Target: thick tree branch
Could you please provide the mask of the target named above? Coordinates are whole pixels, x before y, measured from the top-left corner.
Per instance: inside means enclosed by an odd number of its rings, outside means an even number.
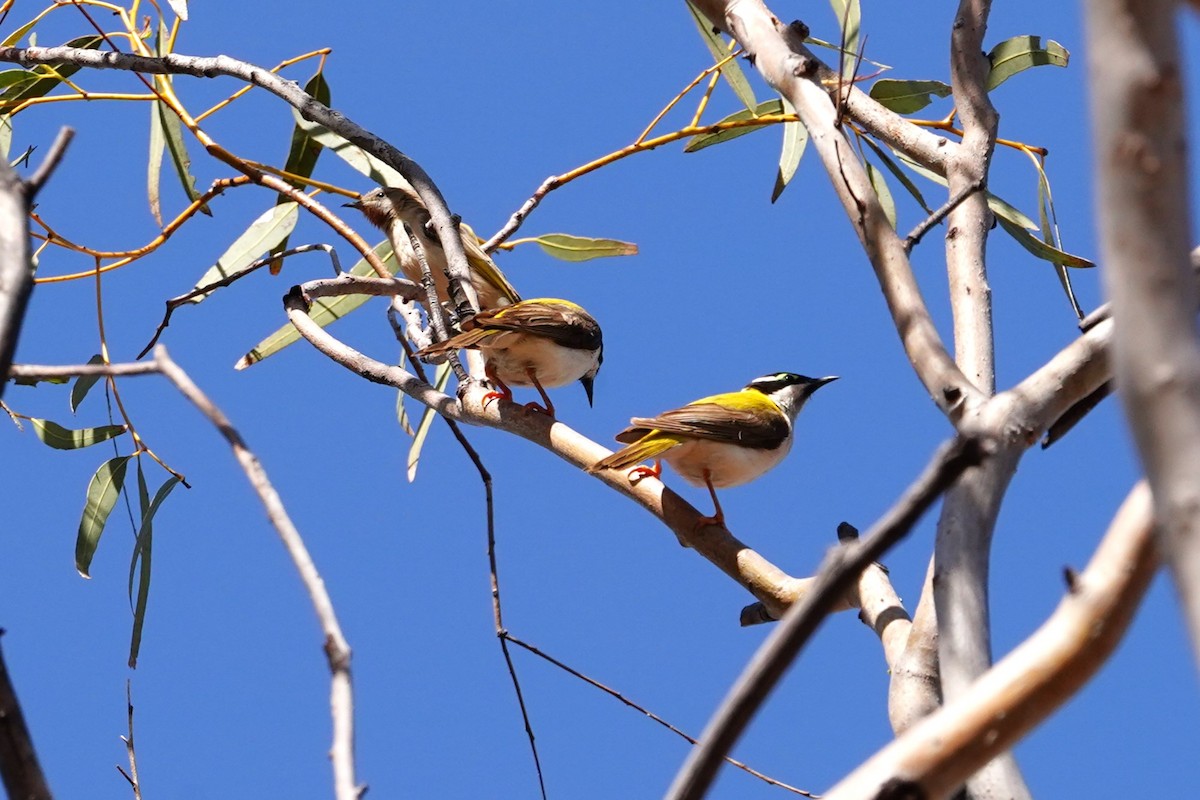
[[[0,774],[8,797],[24,800],[50,800],[52,795],[40,766],[34,746],[4,660],[0,653]]]
[[[1185,110],[1179,49],[1175,27],[1176,3],[1165,0],[1096,0],[1086,5],[1090,88],[1099,194],[1099,221],[1105,278],[1117,330],[1113,352],[1116,383],[1153,493],[1159,522],[1158,541],[1182,599],[1196,657],[1200,661],[1200,481],[1200,345],[1196,328],[1197,290],[1189,258],[1191,241]]]
[[[983,398],[951,359],[933,323],[909,263],[904,242],[891,227],[863,167],[842,131],[836,127],[838,114],[829,96],[830,88],[821,82],[821,64],[802,43],[806,31],[803,25],[784,26],[760,0],[714,0],[697,4],[715,23],[732,34],[770,85],[789,99],[799,115],[873,267],[911,364],[935,403],[954,421],[960,419],[969,403]]]
[[[942,446],[919,477],[860,541],[843,544],[829,553],[817,575],[817,586],[798,603],[792,606],[779,624],[749,662],[702,734],[700,744],[692,750],[665,796],[670,800],[698,800],[706,793],[723,760],[761,705],[830,611],[839,603],[864,569],[905,536],[924,512],[967,468],[980,462],[989,446],[980,440],[960,437]]]
[[[1041,628],[976,682],[964,695],[922,720],[850,774],[824,796],[828,800],[874,797],[946,798],[973,773],[1008,748],[1072,696],[1102,666],[1118,644],[1150,582],[1157,564],[1152,533],[1153,523],[1150,493],[1145,484],[1139,484],[1121,507],[1086,570],[1069,580],[1068,591],[1058,608]]]

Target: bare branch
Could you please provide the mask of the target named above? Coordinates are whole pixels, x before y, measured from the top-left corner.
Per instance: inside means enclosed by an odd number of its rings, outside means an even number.
[[[1006,750],[1083,686],[1112,653],[1128,626],[1154,574],[1157,562],[1152,534],[1153,522],[1150,494],[1145,484],[1138,484],[1122,506],[1087,568],[1072,582],[1058,608],[1039,630],[978,680],[964,695],[919,722],[826,793],[826,800],[872,797],[947,797],[975,771]]]
[[[53,173],[65,154],[66,150],[74,136],[74,128],[64,126],[60,130],[41,164],[30,178],[26,182],[26,201],[31,204],[42,187]]]
[[[155,364],[162,373],[218,430],[230,445],[236,458],[267,512],[268,518],[279,535],[308,592],[325,638],[324,648],[331,672],[331,711],[333,722],[333,741],[330,753],[333,766],[335,795],[339,800],[359,800],[362,790],[355,781],[353,703],[350,669],[350,648],[343,635],[330,597],[299,532],[295,527],[261,464],[229,420],[194,383],[161,346],[155,352]]]
[[[692,750],[665,796],[670,800],[700,800],[714,779],[724,757],[730,750],[759,707],[835,604],[839,601],[864,569],[905,536],[924,512],[969,466],[980,463],[987,446],[973,438],[959,437],[940,447],[924,471],[861,541],[839,546],[828,554],[817,576],[817,586],[799,603],[792,606],[756,653],[709,722],[697,747]]]
[[[296,108],[305,119],[318,123],[380,159],[398,171],[415,189],[429,211],[431,220],[446,253],[452,288],[456,282],[460,291],[469,280],[469,267],[457,225],[441,193],[423,168],[396,148],[342,114],[329,108],[303,91],[299,85],[261,67],[225,56],[199,57],[170,53],[160,57],[148,57],[110,51],[91,50],[61,46],[52,48],[32,47],[24,48],[0,47],[0,62],[12,62],[28,66],[36,64],[71,64],[94,69],[116,69],[149,74],[178,74],[209,78],[220,76],[234,77],[270,92]]]
[[[8,797],[26,800],[50,800],[52,796],[38,761],[36,752],[2,654],[0,652],[0,772]]]
[[[1115,380],[1153,493],[1159,523],[1158,542],[1180,594],[1196,658],[1200,660],[1200,488],[1200,348],[1196,325],[1198,295],[1188,253],[1192,242],[1184,100],[1176,19],[1177,3],[1165,1],[1096,0],[1086,6],[1090,85],[1100,214],[1099,222],[1106,283],[1117,328],[1114,355]]]

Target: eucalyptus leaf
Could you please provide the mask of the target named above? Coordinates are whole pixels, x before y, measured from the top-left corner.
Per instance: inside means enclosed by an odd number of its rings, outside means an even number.
[[[859,0],[830,0],[830,4],[836,16],[838,26],[842,33],[841,38],[845,67],[844,73],[848,78],[854,68],[860,42],[859,36],[861,24],[861,9]]]
[[[1023,35],[1010,38],[998,44],[987,55],[991,68],[984,86],[989,92],[1014,75],[1036,66],[1047,65],[1066,67],[1069,61],[1069,53],[1063,46],[1055,41],[1032,35]]]
[[[191,202],[197,201],[201,196],[196,186],[196,179],[191,173],[191,160],[186,148],[181,122],[174,112],[162,101],[156,99],[152,102],[159,114],[168,153],[186,195]],[[200,210],[211,217],[211,212],[205,204]],[[166,79],[163,75],[158,79]]]
[[[934,80],[902,80],[885,78],[876,81],[871,87],[869,95],[883,106],[899,114],[909,114],[917,112],[932,103],[934,97],[948,97],[952,92],[952,88],[943,82]]]
[[[10,115],[0,115],[0,159],[8,160],[11,149],[13,134],[12,120]]]
[[[166,146],[166,139],[161,115],[157,101],[150,106],[150,123],[147,172],[147,195],[150,211],[157,225],[162,229],[163,223],[161,208],[161,184],[162,162]]]
[[[297,124],[293,129],[289,151],[283,170],[290,174],[306,178],[312,176],[323,146]],[[318,71],[306,84],[304,88],[305,92],[326,106],[331,105],[331,90],[322,72]],[[272,255],[277,255],[288,248],[288,239],[286,235],[271,251]],[[270,274],[276,275],[282,270],[283,260],[276,258],[269,266]],[[283,194],[277,197],[277,206],[290,201]],[[295,188],[304,188],[299,182],[290,181]]]
[[[17,29],[6,37],[0,43],[0,47],[12,47],[18,44],[22,38],[24,38],[40,19],[36,18]]]
[[[693,152],[752,133],[774,123],[767,122],[760,125],[749,125],[721,130],[715,130],[709,133],[699,134],[691,138],[685,147],[684,152]],[[766,115],[778,115],[783,113],[783,103],[779,98],[761,102],[754,111],[743,110],[730,115],[718,121],[714,126],[732,122],[737,122],[754,119]]]
[[[81,449],[111,439],[127,431],[127,425],[111,425],[81,429],[68,429],[52,421],[46,419],[32,418],[28,421],[33,425],[35,433],[42,442],[51,448],[63,450]]]
[[[437,415],[435,411],[428,407],[424,407],[421,419],[408,454],[407,465],[407,478],[410,483],[415,480],[421,452],[433,421]],[[438,365],[434,383],[435,388],[441,391],[445,391],[451,371],[451,365],[447,362]]]
[[[69,403],[71,412],[75,414],[79,406],[92,388],[103,376],[97,375],[86,375],[77,378],[71,392]],[[91,357],[87,363],[90,365],[100,364],[104,363],[103,355],[96,354]]]
[[[719,33],[714,31],[713,23],[688,0],[687,6],[706,46],[712,55],[716,63],[720,63],[729,56],[730,50]],[[747,110],[755,109],[757,102],[752,89],[736,59],[731,59],[720,68],[721,75]]]
[[[302,117],[297,109],[293,108],[292,113],[297,127],[301,129],[313,140],[331,151],[353,168],[368,177],[377,184],[388,186],[402,186],[408,184],[400,173],[374,156],[317,123],[306,120]]]
[[[25,72],[34,78],[17,80],[0,93],[0,106],[14,106],[26,100],[44,96],[54,89],[65,79],[70,77],[80,70],[78,65],[62,64],[55,66],[40,64],[29,70],[21,70],[15,72]],[[96,49],[103,39],[95,34],[76,38],[68,42],[65,46],[83,49]]]
[[[261,341],[233,365],[235,370],[242,370],[279,352],[302,338],[291,323],[283,326]],[[317,324],[324,327],[355,310],[372,298],[368,295],[344,295],[330,298],[321,298],[314,301],[310,313],[311,319]],[[389,242],[385,240],[374,247],[374,252],[391,271],[396,271],[395,257]],[[374,271],[365,259],[361,259],[350,269],[350,274],[361,276],[373,275]]]
[[[145,480],[139,461],[138,468],[139,494],[141,510],[141,521],[131,559],[128,584],[128,592],[134,616],[128,666],[135,669],[140,648],[150,587],[153,533],[152,521],[165,499],[180,481],[179,476],[171,476],[157,490],[153,499],[149,501]],[[135,570],[137,574],[137,591],[135,600],[134,596]]]
[[[917,202],[925,213],[929,216],[933,213],[926,202],[921,191],[903,169],[889,156],[888,152],[875,143],[870,137],[863,136],[860,140],[871,149],[884,166],[905,188]]]
[[[636,244],[613,239],[580,237],[561,233],[552,233],[538,236],[533,240],[549,255],[561,260],[571,262],[580,262],[600,258],[635,255],[639,252]]]
[[[90,480],[86,495],[85,507],[82,514],[75,548],[75,566],[83,578],[90,578],[89,569],[105,525],[122,489],[128,461],[133,455],[115,457],[103,463]]]
[[[794,176],[807,145],[809,139],[807,128],[800,122],[783,122],[784,133],[776,178],[770,201],[774,204]],[[791,114],[797,113],[791,103],[785,98],[781,98],[783,112]]]
[[[216,264],[208,269],[196,284],[195,289],[211,286],[244,269],[290,235],[299,218],[298,205],[293,200],[269,209],[258,217],[229,247],[219,258]],[[188,299],[189,303],[196,304],[211,296],[212,290]]]
[[[871,184],[877,195],[886,217],[894,231],[897,226],[896,210],[895,203],[883,174],[871,162],[865,162],[866,170]]]

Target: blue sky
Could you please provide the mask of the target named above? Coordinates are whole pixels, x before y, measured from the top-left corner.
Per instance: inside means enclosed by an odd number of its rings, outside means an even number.
[[[592,410],[576,385],[555,392],[561,420],[604,443],[634,415],[648,415],[778,370],[843,377],[805,407],[792,456],[762,480],[721,494],[731,531],[794,575],[813,570],[844,519],[865,529],[891,503],[950,429],[908,368],[870,270],[815,160],[807,157],[781,201],[769,204],[780,135],[768,130],[689,156],[673,145],[617,163],[551,194],[520,233],[563,232],[636,241],[639,257],[565,265],[525,246],[498,261],[525,296],[565,296],[587,307],[605,327],[606,357]],[[0,618],[4,651],[54,790],[60,797],[129,798],[113,764],[124,763],[125,679],[132,679],[139,767],[148,797],[328,797],[328,679],[318,627],[291,565],[223,441],[163,380],[123,380],[120,392],[143,437],[195,487],[176,490],[157,518],[153,590],[139,668],[125,667],[131,618],[125,589],[133,532],[114,516],[86,582],[73,569],[74,538],[88,478],[111,450],[52,451],[5,422],[0,428],[6,478],[0,485]],[[311,255],[290,260],[277,279],[261,273],[174,317],[163,343],[238,426],[271,475],[322,571],[354,653],[359,778],[379,797],[533,797],[538,790],[520,717],[492,629],[482,489],[444,426],[435,426],[415,485],[404,480],[408,440],[396,425],[394,391],[358,379],[302,344],[240,374],[231,364],[284,320],[280,298],[291,284],[327,274],[327,262]],[[308,1],[289,4],[286,24],[246,16],[243,4],[198,3],[176,49],[188,55],[226,54],[264,66],[327,45],[334,106],[422,163],[463,218],[490,235],[544,179],[630,143],[670,98],[711,61],[681,3],[429,2],[371,5],[346,14]],[[751,598],[635,506],[525,441],[482,430],[469,432],[495,478],[497,533],[507,628],[695,735],[768,629],[739,629],[736,614]],[[1160,577],[1116,656],[1084,691],[1016,749],[1029,783],[1038,796],[1187,796],[1196,783],[1197,681],[1170,588]],[[1139,472],[1115,404],[1109,400],[1055,447],[1026,455],[1001,515],[994,549],[992,611],[997,655],[1020,643],[1056,607],[1064,564],[1081,567]],[[849,613],[830,619],[738,747],[737,757],[788,783],[819,792],[888,740],[886,667],[876,638]],[[551,797],[651,797],[662,793],[687,751],[684,741],[543,661],[515,652]],[[46,105],[18,116],[13,150],[46,146],[61,123],[79,128],[66,160],[40,199],[40,213],[70,239],[112,250],[138,245],[155,235],[144,192],[148,106],[99,103]],[[1073,53],[1070,68],[1027,71],[995,91],[1003,137],[1045,146],[1066,248],[1097,259],[1079,4],[1009,2],[994,9],[988,43],[1029,32],[1058,40]],[[236,189],[214,203],[215,216],[188,225],[156,254],[103,280],[106,333],[114,360],[131,360],[155,329],[164,299],[186,292],[239,232],[275,200],[262,189]],[[1000,386],[1016,382],[1077,336],[1054,272],[996,232],[989,247]],[[863,4],[868,57],[893,66],[893,77],[946,79],[952,4]],[[84,363],[98,348],[93,281],[39,286],[17,356],[27,363]],[[215,140],[244,157],[282,164],[292,126],[287,107],[261,92],[205,123]],[[72,420],[63,386],[7,389],[14,410],[80,428],[108,421],[102,393],[94,392]],[[932,544],[932,516],[885,563],[911,611]],[[337,336],[386,362],[397,350],[379,302],[334,326]],[[1002,149],[992,170],[992,190],[1033,214],[1037,195],[1029,160]],[[941,239],[935,232],[916,251],[918,277],[942,331],[949,331]],[[179,96],[196,111],[238,88],[233,80],[176,80]],[[782,793],[728,767],[712,797],[782,797]],[[61,42],[88,30],[69,8],[48,19],[39,43]],[[802,16],[819,38],[838,37],[827,4],[775,10]],[[360,176],[325,154],[316,176],[354,190],[370,188]],[[44,276],[89,269],[89,260],[51,250],[38,267]],[[1102,302],[1097,271],[1074,273],[1085,309]],[[90,89],[141,90],[128,73],[86,77]],[[231,173],[191,147],[200,186]],[[720,85],[708,120],[738,110],[737,99]],[[330,233],[306,219],[292,241],[330,241]],[[895,187],[903,230],[921,218]],[[168,216],[184,204],[177,185],[163,182]],[[667,478],[704,511],[707,495]],[[303,83],[313,71],[308,62],[285,74]],[[4,22],[4,35],[25,21],[25,8]]]

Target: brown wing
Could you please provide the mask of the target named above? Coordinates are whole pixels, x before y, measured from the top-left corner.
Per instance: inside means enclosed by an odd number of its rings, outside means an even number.
[[[773,449],[781,445],[789,433],[789,425],[785,415],[765,409],[734,409],[711,403],[698,403],[669,411],[652,418],[632,418],[632,425],[617,435],[616,440],[623,443],[632,443],[653,430],[692,437],[736,444],[757,449]]]
[[[602,344],[602,334],[599,326],[593,318],[581,309],[564,304],[548,301],[527,300],[510,306],[482,312],[464,324],[464,328],[472,331],[485,329],[523,332],[544,337],[562,346],[573,349],[590,350],[599,348]]]

